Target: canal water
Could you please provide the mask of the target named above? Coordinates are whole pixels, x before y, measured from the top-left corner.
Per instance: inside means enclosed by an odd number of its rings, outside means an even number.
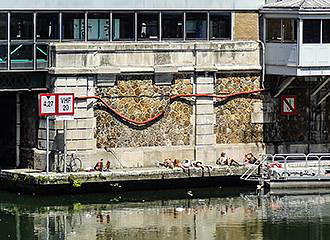
[[[116,194],[101,194],[58,196],[26,196],[10,193],[0,192],[0,239],[14,239],[21,240],[38,239],[47,240],[51,239],[108,240],[125,240],[129,239],[140,240],[161,240],[165,239],[172,240],[198,239],[207,240],[217,239],[221,240],[260,239],[300,240],[309,239],[315,240],[322,239],[330,239],[330,192],[325,191],[310,193],[298,192],[293,195],[288,195],[281,193],[257,193],[252,189],[244,189],[209,188],[205,189],[188,189],[171,191],[141,192],[135,192]]]

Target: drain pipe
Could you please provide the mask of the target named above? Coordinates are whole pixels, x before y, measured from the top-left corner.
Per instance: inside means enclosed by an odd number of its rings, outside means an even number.
[[[262,67],[261,85],[261,88],[264,89],[265,73],[265,45],[263,41],[258,40],[257,42],[258,42],[261,47],[261,51],[262,51],[261,55]]]
[[[20,96],[20,92],[16,93],[16,168],[18,168],[20,164],[20,137],[21,133],[20,129],[21,123],[21,116],[20,112],[21,108]]]

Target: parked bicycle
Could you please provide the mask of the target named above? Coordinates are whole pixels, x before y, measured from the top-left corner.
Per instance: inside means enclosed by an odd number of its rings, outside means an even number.
[[[75,153],[72,153],[67,155],[66,164],[66,171],[69,172],[75,172],[79,171],[82,167],[82,163],[80,159],[77,157]],[[60,151],[56,151],[58,156],[57,158],[56,167],[56,171],[60,172],[64,172],[64,153]]]

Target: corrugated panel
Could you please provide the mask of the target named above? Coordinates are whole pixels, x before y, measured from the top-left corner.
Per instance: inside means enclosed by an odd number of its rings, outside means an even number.
[[[263,8],[289,8],[306,9],[326,9],[330,8],[330,0],[284,0],[279,2],[265,5]]]
[[[91,10],[95,9],[100,10],[177,10],[208,10],[212,9],[217,10],[235,9],[258,10],[263,4],[265,0],[16,0],[12,1],[4,0],[0,0],[0,9],[5,10],[50,10],[48,9],[57,10],[71,9],[75,10],[79,9],[86,10]]]

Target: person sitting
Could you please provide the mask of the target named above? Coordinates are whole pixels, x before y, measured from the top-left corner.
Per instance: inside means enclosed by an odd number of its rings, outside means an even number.
[[[249,164],[258,164],[259,162],[257,158],[250,152],[246,154],[245,153],[244,162],[244,163]]]
[[[109,159],[106,163],[104,170],[105,171],[110,171],[110,163]]]
[[[94,170],[97,171],[103,171],[103,159],[100,159],[96,164],[94,167]]]
[[[216,163],[218,165],[225,165],[232,166],[237,165],[235,166],[240,166],[240,164],[238,162],[231,158],[227,158],[226,155],[226,153],[225,152],[221,152],[220,156],[217,160]]]

